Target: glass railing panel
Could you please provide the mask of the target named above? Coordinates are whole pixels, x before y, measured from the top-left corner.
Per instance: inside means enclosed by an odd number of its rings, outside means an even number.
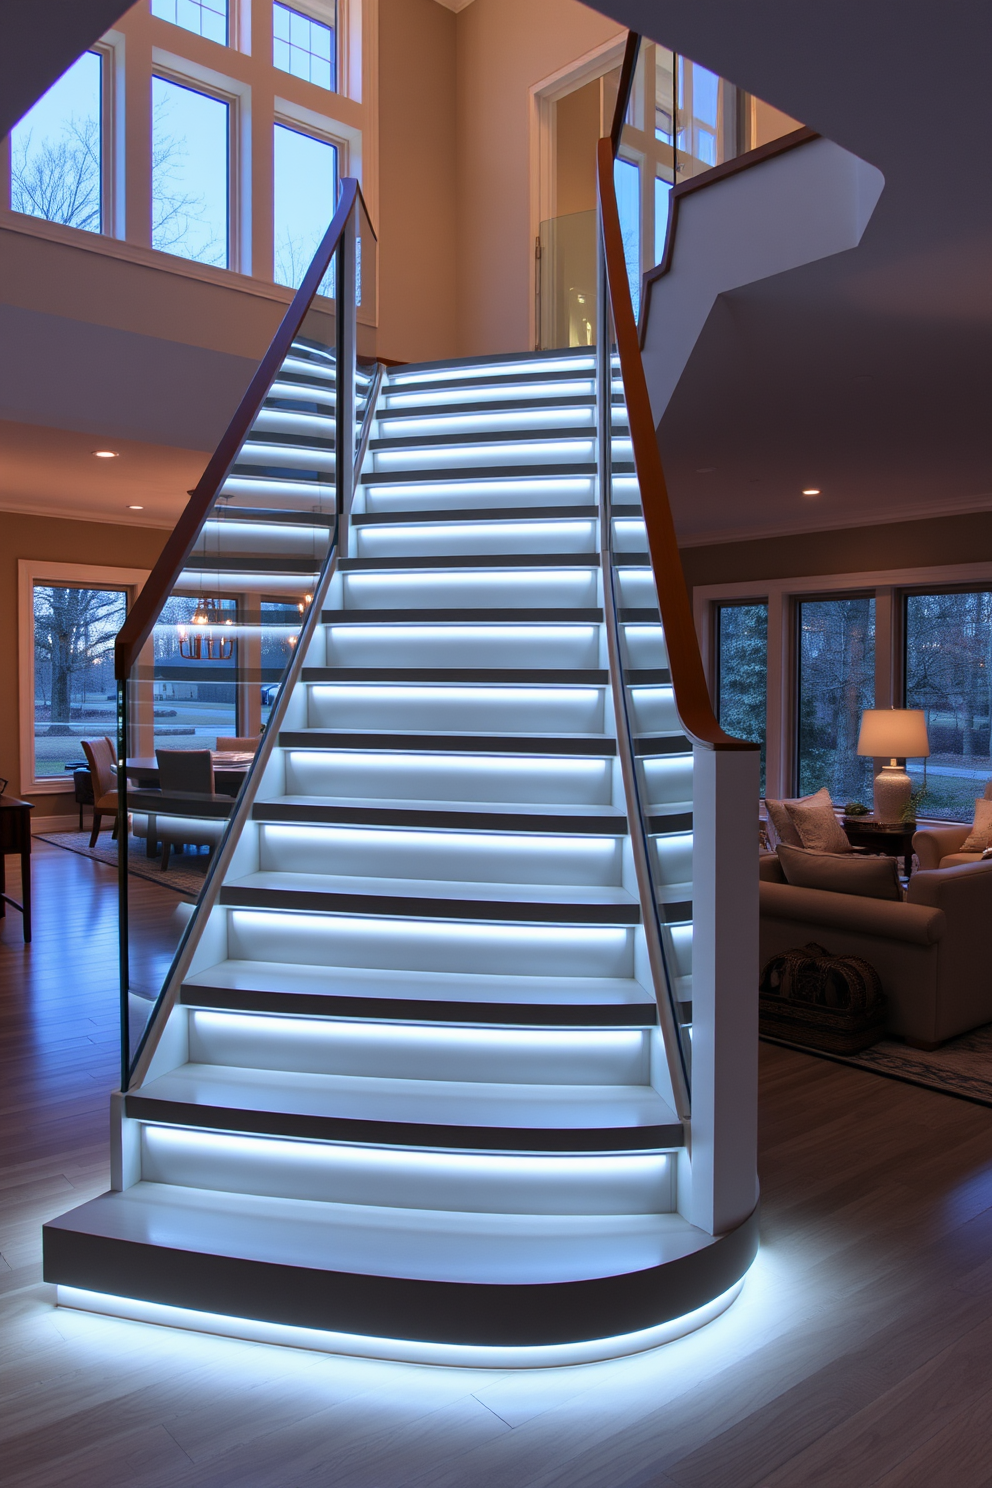
[[[593,345],[595,341],[596,311],[596,211],[592,209],[546,220],[541,223],[538,271],[538,312],[540,345],[543,350]]]
[[[639,491],[625,436],[626,411],[617,407],[618,395],[614,390],[612,461],[605,497],[610,515],[605,530],[610,534],[608,599],[612,595],[621,676],[619,702],[630,747],[635,815],[632,827],[644,847],[643,871],[655,925],[646,927],[660,950],[661,995],[668,998],[687,1086],[691,1071],[691,984],[693,753],[676,708],[655,580],[648,551]]]
[[[119,777],[125,796],[127,832],[121,856],[122,973],[128,993],[124,1063],[129,1069],[193,911],[208,886],[210,867],[245,786],[336,538],[341,494],[337,481],[338,405],[348,406],[341,373],[354,377],[355,411],[346,451],[350,469],[375,370],[370,358],[355,367],[354,330],[342,356],[338,303],[322,294],[313,300],[232,463],[132,672],[119,687]],[[375,240],[365,218],[359,295],[370,319],[374,314]],[[345,272],[340,248],[320,288],[334,288]]]

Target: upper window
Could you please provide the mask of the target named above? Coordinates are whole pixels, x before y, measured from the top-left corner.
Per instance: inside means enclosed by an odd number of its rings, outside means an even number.
[[[151,10],[154,15],[222,45],[227,45],[229,38],[228,0],[151,0]]]
[[[103,59],[98,52],[87,51],[69,68],[16,125],[11,134],[11,206],[12,210],[93,232],[101,232],[103,221],[102,77]]]
[[[274,199],[275,281],[297,289],[332,218],[337,200],[337,151],[334,145],[278,123],[274,129]],[[320,287],[321,294],[333,295],[332,265]]]
[[[277,68],[329,90],[336,90],[336,25],[324,24],[280,3],[273,3],[273,64]]]
[[[225,101],[161,77],[152,78],[153,119],[152,166],[152,245],[157,249],[208,264],[229,267],[229,155],[230,105]]]
[[[614,162],[614,177],[621,231],[635,318],[639,312],[640,286],[641,229],[640,188],[641,174],[639,164],[619,157]]]

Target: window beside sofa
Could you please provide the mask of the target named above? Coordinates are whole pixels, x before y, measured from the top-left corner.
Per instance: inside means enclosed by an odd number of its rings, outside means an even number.
[[[931,745],[930,760],[910,760],[907,767],[918,787],[926,783],[928,794],[917,807],[920,819],[968,823],[992,773],[992,562],[925,568],[822,575],[697,586],[694,591],[695,614],[718,716],[727,732],[762,741],[762,794],[782,798],[810,794],[826,785],[838,807],[855,798],[872,808],[874,763],[855,754],[862,708],[909,707],[925,710]]]

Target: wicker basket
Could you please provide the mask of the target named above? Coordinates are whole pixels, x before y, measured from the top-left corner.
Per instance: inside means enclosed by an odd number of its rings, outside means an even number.
[[[762,1035],[838,1054],[852,1054],[869,1047],[885,1035],[885,1000],[877,973],[868,961],[852,956],[834,956],[816,942],[811,944],[774,956],[765,964],[759,986],[759,1028]]]

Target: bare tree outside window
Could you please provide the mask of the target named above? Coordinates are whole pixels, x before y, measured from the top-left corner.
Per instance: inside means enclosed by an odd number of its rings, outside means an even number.
[[[980,591],[907,595],[905,615],[906,659],[905,706],[925,709],[931,754],[926,764],[927,795],[922,808],[926,815],[960,821],[972,821],[975,797],[981,796],[992,773],[992,743],[989,736],[992,711],[992,592]],[[923,760],[910,760],[907,767],[920,785],[924,779]]]
[[[97,52],[85,52],[43,96],[13,129],[10,144],[10,204],[13,211],[93,232],[102,231],[102,59]]]
[[[123,592],[38,584],[34,586],[35,776],[61,775],[65,764],[79,756],[78,740],[90,733],[114,733],[116,713],[113,668],[113,645],[126,613],[126,596]]]

